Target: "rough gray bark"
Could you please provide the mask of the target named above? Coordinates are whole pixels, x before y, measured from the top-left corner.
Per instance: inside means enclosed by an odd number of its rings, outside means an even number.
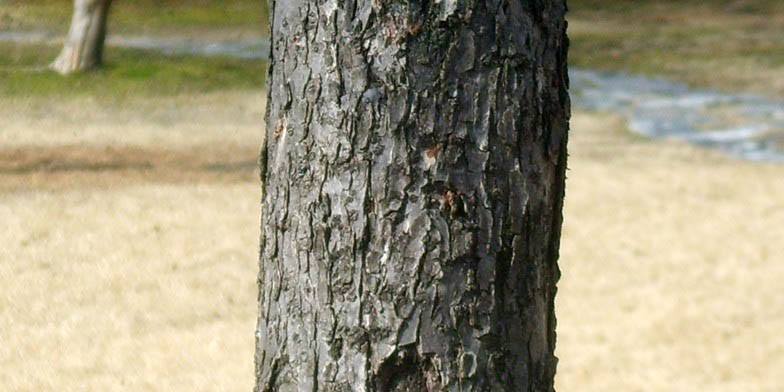
[[[266,141],[262,153],[263,202],[256,361],[257,391],[551,391],[556,367],[554,299],[559,272],[557,265],[565,171],[569,104],[566,66],[565,1],[555,0],[273,0]]]
[[[106,33],[107,18],[111,0],[74,0],[74,10],[71,25],[64,47],[50,67],[61,74],[67,74],[90,69],[99,66],[102,61],[103,50]]]

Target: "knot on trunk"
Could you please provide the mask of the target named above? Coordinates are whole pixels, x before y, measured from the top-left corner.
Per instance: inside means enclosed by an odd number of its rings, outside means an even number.
[[[433,365],[432,359],[426,356],[422,356],[417,353],[415,348],[412,347],[408,348],[400,349],[387,358],[381,365],[375,375],[375,387],[378,392],[413,392],[436,391],[440,390],[441,383],[441,379],[437,369]]]

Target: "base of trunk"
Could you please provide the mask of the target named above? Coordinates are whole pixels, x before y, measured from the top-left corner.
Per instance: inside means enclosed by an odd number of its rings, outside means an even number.
[[[50,67],[60,74],[67,74],[91,69],[100,65],[102,61],[102,55],[106,32],[106,23],[110,0],[76,0],[71,26],[67,40],[63,49]]]

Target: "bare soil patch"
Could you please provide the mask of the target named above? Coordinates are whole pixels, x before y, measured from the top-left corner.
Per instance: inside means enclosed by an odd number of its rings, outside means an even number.
[[[256,180],[258,149],[227,145],[201,146],[173,149],[132,146],[110,146],[70,145],[66,146],[29,146],[0,149],[0,191],[44,189],[55,190],[74,188],[98,188],[145,183],[247,183]]]

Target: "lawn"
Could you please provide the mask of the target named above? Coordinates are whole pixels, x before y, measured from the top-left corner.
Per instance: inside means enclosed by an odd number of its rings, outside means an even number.
[[[268,15],[267,0],[134,0],[134,1],[113,1],[110,17],[110,29],[112,33],[123,34],[146,34],[155,35],[178,34],[195,34],[201,36],[221,36],[225,37],[256,36],[266,34]],[[0,3],[0,30],[42,31],[63,34],[68,30],[72,9],[72,2],[68,0],[5,0]]]
[[[0,98],[60,100],[89,97],[102,100],[120,107],[151,97],[176,96],[224,91],[261,89],[264,83],[266,62],[226,57],[168,56],[152,51],[111,47],[105,51],[105,66],[94,72],[62,77],[47,69],[47,65],[56,57],[61,45],[54,42],[22,43],[0,42]],[[263,0],[194,1],[140,1],[114,1],[109,24],[109,35],[166,37],[197,40],[232,39],[260,39],[266,35],[267,5]],[[40,0],[36,1],[8,0],[0,3],[0,30],[39,31],[51,33],[53,37],[65,36],[69,24],[72,2],[60,0]]]
[[[7,391],[251,390],[252,384],[260,185],[255,164],[263,136],[265,62],[222,57],[166,56],[156,52],[109,47],[106,53],[106,66],[97,71],[62,78],[45,68],[59,51],[59,44],[0,44],[0,221],[4,222],[0,235],[0,288],[0,389]],[[201,10],[193,2],[117,2],[112,19],[113,32],[217,39],[254,37],[263,35],[261,2],[200,2]],[[2,26],[62,33],[71,9],[67,1],[0,1]],[[162,12],[146,15],[141,12],[148,6]]]
[[[72,75],[65,77],[46,69],[46,65],[55,58],[60,48],[49,44],[23,44],[0,42],[0,76],[4,80],[0,87],[0,100],[7,98],[39,98],[49,100],[61,100],[76,97],[93,97],[123,104],[136,99],[206,93],[231,90],[258,90],[263,88],[266,71],[266,61],[220,57],[168,56],[149,51],[111,47],[106,51],[105,66],[93,72]]]
[[[784,96],[784,28],[784,2],[771,0],[676,0],[644,1],[570,0],[569,33],[571,39],[570,64],[575,66],[662,76],[687,82],[694,85],[711,87],[731,91],[752,91],[776,97]]]

